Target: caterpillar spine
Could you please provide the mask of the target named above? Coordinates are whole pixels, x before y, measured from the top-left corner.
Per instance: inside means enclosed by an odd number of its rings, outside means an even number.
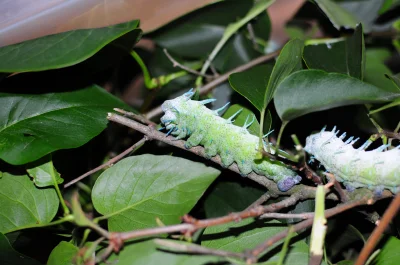
[[[384,189],[388,189],[396,194],[400,189],[400,153],[399,146],[388,151],[384,151],[390,145],[383,145],[373,150],[365,151],[365,149],[369,147],[372,142],[369,140],[356,149],[352,146],[358,139],[353,140],[354,137],[350,137],[347,141],[343,142],[344,137],[337,137],[338,132],[335,126],[331,132],[324,129],[319,133],[308,136],[306,140],[305,150],[312,155],[311,159],[317,159],[325,168],[329,172],[335,175],[336,179],[344,184],[350,192],[356,188],[365,187],[374,191],[379,195]]]
[[[246,129],[255,121],[245,122],[244,127],[239,127],[232,124],[232,120],[241,112],[239,111],[226,120],[218,116],[220,112],[228,105],[216,110],[211,110],[204,106],[204,105],[213,101],[208,100],[198,101],[190,100],[194,93],[190,91],[174,99],[165,101],[161,107],[164,113],[161,120],[169,134],[176,136],[176,139],[182,139],[187,138],[185,145],[186,149],[195,146],[200,145],[204,146],[206,155],[209,158],[219,155],[223,166],[228,167],[235,161],[243,177],[253,171],[277,182],[278,189],[285,192],[301,181],[301,177],[295,172],[288,168],[284,163],[266,158],[259,161],[255,161],[258,151],[259,138],[249,133]],[[264,150],[267,150],[267,146],[264,140]],[[270,150],[272,154],[274,154],[274,150]]]

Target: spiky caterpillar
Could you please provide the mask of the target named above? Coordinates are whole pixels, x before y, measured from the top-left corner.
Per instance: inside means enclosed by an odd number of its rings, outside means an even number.
[[[337,137],[338,132],[335,128],[331,131],[324,131],[324,129],[319,133],[307,137],[306,142],[305,150],[318,160],[325,168],[329,172],[335,175],[338,181],[342,182],[350,192],[358,187],[365,187],[375,191],[377,194],[381,194],[384,189],[388,189],[396,194],[400,189],[400,153],[399,146],[388,151],[382,152],[389,146],[385,145],[370,151],[364,151],[371,143],[369,140],[358,149],[353,148],[353,145],[358,139],[353,140],[352,136],[346,142],[341,141],[346,137],[345,133]]]
[[[218,112],[222,110],[226,105],[220,109],[216,110],[211,110],[205,107],[204,105],[215,100],[194,101],[190,99],[195,93],[190,91],[174,99],[165,101],[161,107],[165,113],[161,120],[170,134],[175,135],[177,139],[183,139],[188,137],[184,147],[189,148],[199,145],[204,146],[206,155],[210,158],[219,154],[223,165],[228,168],[235,161],[242,175],[246,175],[253,171],[258,174],[266,176],[276,182],[278,187],[282,191],[287,191],[302,180],[299,176],[280,161],[273,161],[265,157],[260,161],[255,161],[259,142],[259,138],[249,133],[247,129],[253,122],[247,123],[241,128],[232,124],[232,120],[240,111],[235,114],[226,120],[218,116]],[[264,141],[265,149],[266,145]]]

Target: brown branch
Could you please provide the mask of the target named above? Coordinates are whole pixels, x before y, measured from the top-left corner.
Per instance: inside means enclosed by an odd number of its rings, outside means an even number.
[[[181,64],[177,61],[168,53],[167,49],[164,48],[163,51],[164,53],[173,64],[173,67],[178,67],[190,73],[207,78],[213,78],[213,76],[205,74],[203,74],[195,70],[185,66]]]
[[[129,117],[144,124],[155,126],[157,125],[157,124],[147,119],[141,115],[126,111],[122,109],[116,108],[114,108],[114,111],[118,112],[124,115],[125,116]]]
[[[130,153],[134,151],[141,146],[148,140],[146,135],[141,140],[136,143],[121,153],[116,156],[105,163],[89,171],[69,182],[64,185],[64,188],[67,188],[79,181],[90,175],[95,173],[104,168],[112,165]]]
[[[273,218],[278,219],[289,219],[293,218],[306,219],[313,218],[314,216],[314,212],[305,212],[303,213],[296,214],[284,213],[268,213],[264,214],[259,217],[261,219]]]
[[[203,95],[209,93],[212,89],[228,80],[229,76],[234,73],[239,72],[241,72],[249,69],[259,64],[263,63],[272,59],[279,55],[280,51],[280,50],[274,52],[257,58],[228,72],[224,74],[219,76],[219,77],[208,83],[201,88],[199,89],[200,95]],[[144,114],[144,115],[147,119],[151,119],[162,114],[162,111],[160,106],[159,106]]]
[[[398,193],[385,212],[383,216],[378,224],[372,233],[364,247],[361,252],[355,264],[356,265],[360,265],[365,264],[371,252],[372,252],[379,240],[384,231],[389,224],[390,222],[397,213],[400,208],[400,193]]]
[[[261,205],[267,201],[272,197],[270,193],[268,192],[267,192],[264,194],[258,199],[245,209],[248,210],[257,206]]]
[[[275,243],[283,239],[288,235],[289,229],[287,229],[275,235],[259,245],[255,248],[250,251],[246,251],[251,253],[252,257],[246,261],[249,263],[257,262],[259,256]],[[355,207],[367,204],[372,204],[374,201],[370,199],[370,197],[366,196],[360,199],[344,203],[333,208],[325,211],[325,217],[328,218],[338,214]],[[303,221],[292,226],[293,232],[297,232],[306,228],[311,227],[314,219],[310,218]]]

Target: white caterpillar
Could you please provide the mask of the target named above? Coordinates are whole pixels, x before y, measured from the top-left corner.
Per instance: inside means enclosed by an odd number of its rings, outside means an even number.
[[[337,138],[338,131],[334,128],[331,132],[323,130],[319,133],[307,137],[306,142],[305,150],[318,160],[325,168],[329,172],[335,175],[338,181],[342,182],[350,192],[358,187],[365,187],[375,191],[377,194],[381,194],[384,189],[388,189],[396,194],[400,189],[400,145],[388,151],[384,151],[389,145],[383,145],[376,149],[369,151],[364,151],[372,142],[368,141],[356,150],[352,145],[359,139],[353,140],[352,136],[346,142],[341,141],[346,137],[346,132]]]

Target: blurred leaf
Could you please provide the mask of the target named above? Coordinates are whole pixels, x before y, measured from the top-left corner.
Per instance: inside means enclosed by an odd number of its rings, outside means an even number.
[[[233,89],[246,98],[261,112],[265,108],[265,104],[264,100],[269,80],[273,69],[273,65],[269,64],[265,64],[263,65],[259,65],[252,68],[243,72],[234,73],[229,76],[229,82]]]
[[[33,178],[33,181],[37,187],[46,187],[60,184],[64,181],[56,170],[54,166],[52,161],[51,156],[47,156],[42,159],[36,163],[35,163],[37,166],[27,169],[29,176]]]
[[[28,226],[46,224],[52,220],[57,212],[59,205],[59,201],[56,192],[53,188],[37,188],[27,175],[16,176],[7,173],[3,173],[3,177],[0,180],[0,232],[5,233]]]
[[[86,143],[105,129],[107,122],[106,116],[109,111],[116,107],[129,108],[118,99],[101,88],[95,85],[88,88],[72,92],[54,93],[35,95],[12,94],[0,93],[0,158],[11,164],[16,165],[24,164],[35,160],[49,153],[59,149],[76,148]]]
[[[207,218],[211,218],[216,217],[223,216],[230,213],[244,210],[265,193],[265,191],[256,188],[252,186],[246,186],[236,182],[231,182],[223,181],[216,184],[206,198],[204,202],[204,208]]]
[[[71,199],[71,206],[73,215],[73,219],[75,223],[79,226],[83,226],[90,227],[92,226],[92,223],[87,217],[83,211],[81,205],[79,201],[79,194],[78,192],[74,192]]]
[[[83,61],[93,55],[107,44],[125,34],[135,29],[139,26],[139,21],[135,20],[130,22],[104,28],[76,30],[47,36],[0,48],[0,72],[17,72],[40,71],[65,67],[73,65]]]
[[[379,10],[379,14],[381,14],[385,13],[385,12],[390,10],[391,8],[400,3],[400,1],[398,0],[384,0],[383,4],[382,4],[380,9]]]
[[[364,38],[363,37],[362,25],[358,24],[353,35],[346,39],[335,39],[311,40],[307,41],[304,50],[303,57],[308,68],[319,69],[329,72],[335,72],[349,75],[361,80],[364,78],[365,64]]]
[[[317,256],[322,260],[324,245],[327,227],[326,225],[327,221],[325,217],[325,191],[323,185],[318,185],[316,193],[315,213],[312,226],[310,246],[310,256]]]
[[[281,119],[287,121],[291,120],[311,112],[320,111],[346,105],[385,102],[391,101],[400,97],[400,93],[395,93],[391,91],[384,90],[354,78],[344,75],[336,73],[328,73],[318,70],[303,70],[294,73],[287,77],[279,86],[276,92],[274,101],[277,112]]]
[[[385,49],[368,49],[366,52],[366,64],[365,81],[383,89],[394,92],[399,91],[396,85],[390,80],[385,76],[392,74],[391,70],[383,63],[391,55],[389,51]]]
[[[165,225],[179,223],[179,219],[183,214],[188,213],[197,202],[204,192],[220,173],[220,171],[202,164],[171,156],[156,156],[150,154],[125,158],[112,167],[106,170],[97,180],[93,188],[92,195],[93,204],[97,211],[108,218],[108,226],[110,231],[126,231],[157,226],[156,218],[160,219]]]
[[[76,264],[74,261],[75,256],[78,254],[79,249],[75,246],[69,242],[61,241],[51,252],[47,262],[47,265],[71,265]]]
[[[41,265],[41,263],[16,251],[14,249],[11,245],[9,241],[7,240],[6,236],[1,233],[0,234],[0,260],[3,265]]]
[[[252,134],[257,136],[259,132],[260,128],[260,124],[258,123],[256,115],[251,111],[248,109],[238,104],[233,104],[235,105],[230,106],[226,112],[221,116],[226,119],[230,117],[235,113],[241,109],[243,109],[242,110],[238,116],[234,119],[233,124],[237,126],[242,127],[245,123],[245,122],[247,118],[247,123],[251,122],[254,117],[254,121],[250,127],[248,127],[248,131]]]
[[[252,6],[252,1],[247,1],[236,0],[234,1],[223,1],[198,10],[169,25],[152,34],[152,36],[157,44],[167,49],[178,56],[192,58],[206,57],[222,37],[226,26],[230,23],[236,21],[238,17],[243,17]],[[225,11],[229,9],[229,13]]]
[[[346,29],[355,28],[359,20],[349,12],[338,4],[333,1],[329,0],[313,0],[325,14],[329,19],[333,25],[336,29],[340,30],[341,27],[344,27]]]
[[[154,240],[148,240],[137,243],[129,244],[125,244],[124,248],[117,254],[112,254],[110,258],[105,262],[99,263],[103,265],[111,263],[118,262],[115,264],[122,265],[150,265],[154,264],[171,265],[184,265],[182,264],[194,265],[219,264],[217,263],[223,259],[215,256],[203,255],[197,255],[181,253],[178,254],[170,251],[164,251],[159,248],[161,247],[154,243]],[[187,245],[191,245],[191,244],[179,241],[171,240],[171,242],[174,242]]]
[[[379,253],[375,258],[373,262],[374,265],[396,265],[400,263],[400,257],[399,253],[400,245],[400,240],[392,236],[388,238],[388,239],[383,246],[380,252]]]
[[[202,241],[201,245],[207,247],[215,249],[236,252],[242,252],[248,249],[252,249],[274,235],[287,229],[286,225],[280,225],[280,222],[276,221],[264,222],[256,222],[252,219],[246,219],[236,223],[230,223],[206,228],[202,237]],[[307,264],[309,257],[307,244],[303,241],[299,241],[292,244],[285,259],[285,264]],[[279,257],[279,251],[272,251],[274,255],[268,259],[268,261],[264,264],[272,264],[269,262],[278,261]],[[233,264],[246,264],[243,262],[241,263],[235,260]],[[274,244],[270,249],[277,247],[278,244]],[[261,265],[265,263],[257,263]]]

